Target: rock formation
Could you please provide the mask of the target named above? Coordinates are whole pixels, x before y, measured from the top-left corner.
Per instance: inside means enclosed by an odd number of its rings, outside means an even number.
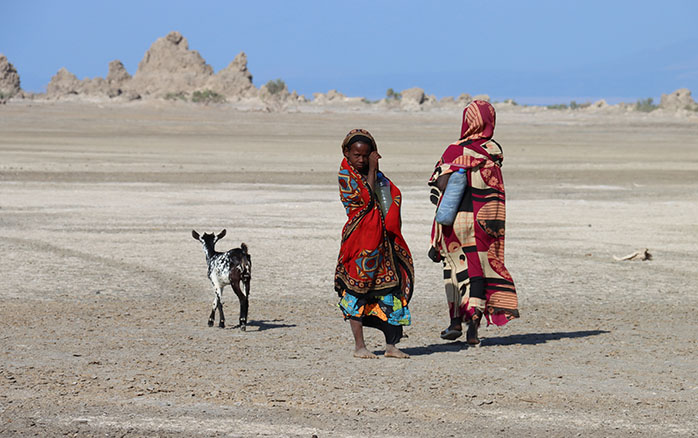
[[[69,95],[77,95],[107,97],[118,97],[130,100],[137,99],[142,96],[163,97],[168,95],[189,96],[195,92],[208,90],[234,100],[247,97],[257,97],[258,91],[252,83],[252,76],[247,67],[247,56],[241,52],[226,68],[213,75],[213,69],[205,61],[197,51],[189,50],[187,40],[178,32],[171,32],[166,36],[155,41],[151,46],[139,64],[136,74],[132,77],[118,59],[109,63],[109,71],[105,79],[100,77],[80,80],[64,68],[53,77],[47,88],[47,97],[54,98]]]
[[[120,96],[129,100],[139,99],[140,95],[137,91],[130,89],[131,75],[126,70],[122,62],[118,60],[114,60],[109,63],[109,71],[105,80],[106,86],[106,92],[109,97],[112,98]]]
[[[205,87],[232,99],[257,96],[258,91],[253,84],[253,78],[247,67],[247,57],[245,53],[241,51],[228,66],[209,78],[206,83]]]
[[[57,98],[68,95],[75,95],[79,93],[82,87],[81,83],[76,76],[63,67],[51,79],[51,80],[47,86],[47,96],[51,98]]]
[[[291,101],[299,103],[307,103],[308,99],[303,95],[299,95],[295,90],[290,94],[289,98]]]
[[[248,97],[255,97],[259,94],[252,81],[252,76],[247,67],[247,55],[243,52],[239,53],[227,67],[214,74],[212,67],[208,65],[197,51],[190,50],[187,40],[178,32],[171,32],[166,37],[160,38],[153,43],[139,64],[138,69],[126,87],[133,92],[143,95],[162,97],[166,95],[190,94],[196,91],[210,90],[233,100]]]
[[[457,98],[456,102],[459,106],[463,106],[464,107],[471,103],[473,99],[470,94],[464,93]]]
[[[141,95],[163,96],[169,93],[188,93],[205,88],[206,83],[213,74],[213,69],[205,61],[197,51],[189,50],[187,39],[178,32],[171,32],[165,37],[157,39],[151,46],[139,64],[138,69],[130,82],[130,88]]]
[[[122,85],[131,79],[131,75],[127,72],[122,62],[118,60],[114,60],[109,63],[109,69],[108,74],[106,80],[109,85],[114,87],[118,87]]]
[[[12,65],[4,55],[0,54],[0,100],[5,100],[15,95],[21,91],[20,84],[20,78],[18,73],[14,66]]]
[[[427,95],[423,89],[416,87],[411,88],[400,92],[400,107],[405,110],[412,111],[419,111],[437,104],[438,100],[434,95]]]
[[[592,109],[596,110],[597,109],[604,109],[609,107],[609,106],[605,100],[606,99],[601,99],[591,104],[589,108]]]
[[[99,97],[114,97],[121,96],[131,100],[140,98],[139,94],[125,89],[129,84],[131,77],[125,69],[123,65],[120,61],[116,60],[109,63],[109,72],[106,79],[99,77],[91,78],[87,78],[80,80],[73,74],[63,67],[53,76],[47,87],[47,96],[50,98],[59,98],[71,95],[75,95]]]
[[[683,89],[679,89],[669,94],[662,94],[659,108],[674,111],[682,109],[697,110],[698,106],[691,96],[691,90],[684,88]]]
[[[335,89],[331,89],[326,94],[322,93],[313,93],[313,103],[320,104],[324,104],[332,102],[344,102],[348,99],[343,93],[339,92]]]
[[[403,104],[408,105],[421,105],[425,100],[426,96],[424,90],[420,88],[416,87],[404,90],[400,93]]]
[[[419,111],[422,109],[421,106],[426,100],[426,96],[424,90],[420,88],[414,87],[415,88],[406,89],[400,92],[400,107],[405,110],[410,111]]]
[[[108,86],[106,81],[101,77],[96,77],[92,79],[86,78],[79,82],[78,94],[82,95],[95,96],[103,96],[108,95]]]

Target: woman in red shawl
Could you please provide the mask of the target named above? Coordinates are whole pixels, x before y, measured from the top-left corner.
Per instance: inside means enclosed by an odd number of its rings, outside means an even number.
[[[501,170],[503,156],[501,146],[492,139],[496,121],[495,110],[488,102],[475,100],[464,109],[460,139],[446,148],[429,181],[432,203],[439,205],[451,174],[463,168],[467,177],[467,186],[463,196],[453,225],[443,225],[433,221],[430,258],[443,264],[446,292],[451,321],[449,327],[440,334],[443,339],[454,340],[462,335],[462,321],[468,322],[467,343],[479,344],[478,329],[483,314],[489,323],[504,325],[510,320],[519,316],[516,291],[512,278],[504,264],[505,212],[505,193]]]
[[[378,153],[375,140],[367,130],[355,129],[348,133],[341,145],[344,157],[339,170],[339,181],[340,197],[349,218],[342,231],[342,241],[335,276],[335,289],[340,298],[339,306],[345,318],[349,320],[355,343],[354,357],[363,358],[377,358],[366,348],[363,335],[363,325],[377,328],[384,332],[386,342],[385,357],[408,358],[410,356],[395,347],[402,336],[402,326],[410,324],[411,320],[408,304],[412,294],[414,273],[412,258],[408,247],[401,234],[401,192],[394,184],[378,171],[378,161],[381,157]],[[376,192],[380,181],[389,183],[389,197],[382,207]]]

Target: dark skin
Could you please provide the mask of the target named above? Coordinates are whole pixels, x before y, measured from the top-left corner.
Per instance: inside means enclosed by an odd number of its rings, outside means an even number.
[[[480,310],[476,310],[471,321],[468,321],[468,327],[466,335],[466,342],[471,345],[476,345],[480,343],[478,335],[478,330],[482,316],[482,312]],[[449,326],[449,329],[457,330],[462,331],[462,317],[455,318],[451,318],[451,322]]]
[[[372,189],[375,187],[376,175],[379,168],[378,161],[381,157],[380,155],[371,145],[361,141],[358,141],[351,144],[348,148],[344,150],[344,155],[349,163],[351,165],[358,171],[367,178],[369,184]]]
[[[372,190],[374,189],[379,167],[378,162],[381,156],[371,145],[361,141],[358,141],[351,144],[348,148],[344,150],[344,155],[351,166],[355,168],[358,172],[366,177],[369,185]],[[377,359],[376,355],[369,351],[366,347],[363,334],[363,325],[361,321],[350,319],[350,326],[355,342],[354,356],[358,358],[373,359]],[[385,357],[402,358],[410,358],[407,354],[398,349],[394,344],[386,344]]]

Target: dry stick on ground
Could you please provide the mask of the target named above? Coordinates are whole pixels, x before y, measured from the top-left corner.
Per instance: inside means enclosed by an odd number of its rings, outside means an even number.
[[[649,252],[647,248],[643,249],[644,250],[639,250],[635,252],[622,257],[612,256],[616,261],[639,260],[645,261],[647,260],[651,260],[652,256]]]

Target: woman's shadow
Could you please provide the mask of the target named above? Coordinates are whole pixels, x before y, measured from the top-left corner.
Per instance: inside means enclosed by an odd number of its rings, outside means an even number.
[[[611,332],[604,330],[589,330],[587,331],[561,332],[547,333],[533,333],[481,338],[480,347],[515,345],[535,345],[557,340],[578,338],[595,336]],[[412,356],[428,355],[433,353],[461,351],[470,347],[467,343],[460,341],[434,344],[426,346],[402,348],[401,350]]]

